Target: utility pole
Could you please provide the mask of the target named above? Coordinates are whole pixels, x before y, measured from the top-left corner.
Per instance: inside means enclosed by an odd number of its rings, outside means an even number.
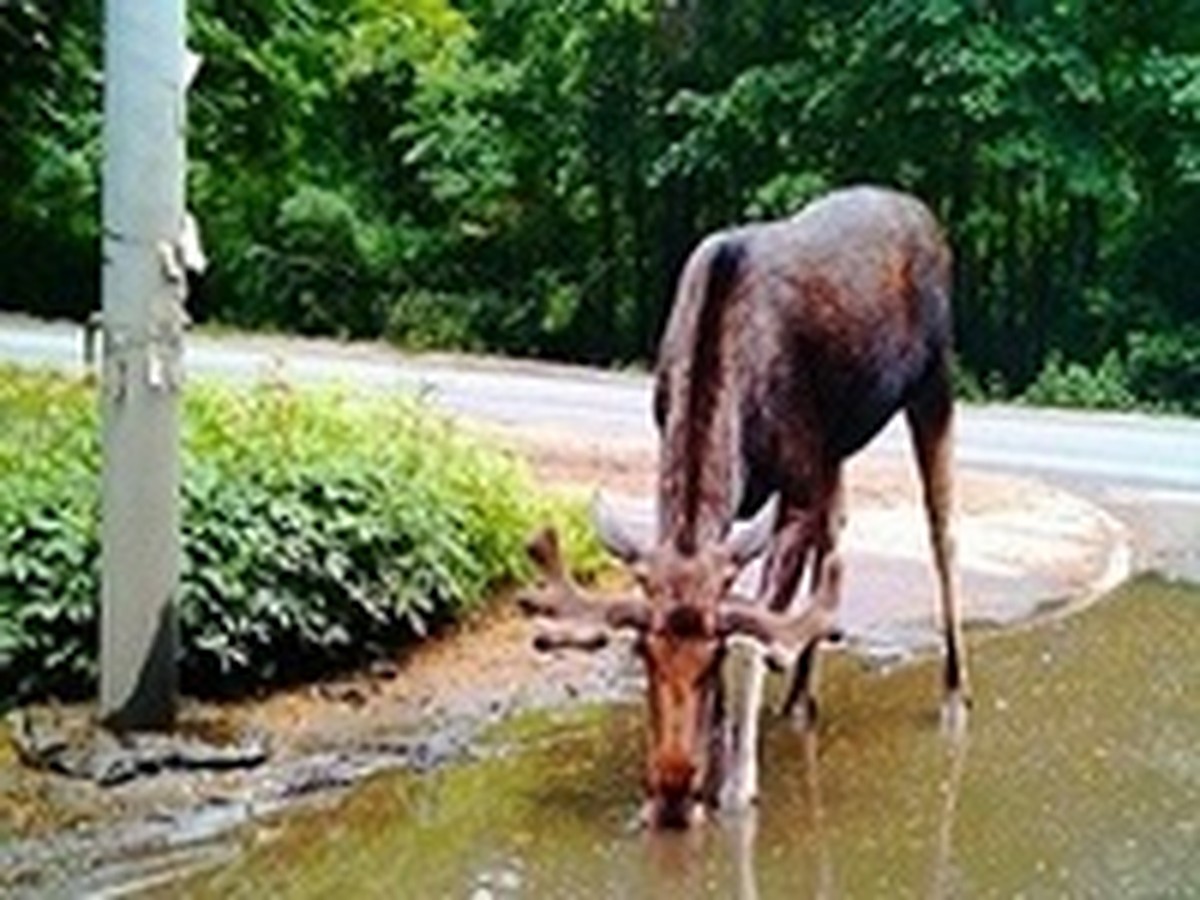
[[[166,729],[174,724],[177,691],[176,610],[181,556],[179,486],[179,416],[186,281],[181,248],[185,219],[185,0],[105,0],[103,215],[102,527],[101,664],[100,709],[102,722],[116,729]]]

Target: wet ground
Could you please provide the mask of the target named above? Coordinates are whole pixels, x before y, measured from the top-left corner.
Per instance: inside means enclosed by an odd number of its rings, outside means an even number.
[[[937,667],[931,662],[909,664],[892,671],[871,670],[847,656],[830,658],[822,674],[823,720],[814,738],[804,738],[780,720],[767,729],[761,806],[754,817],[715,823],[687,835],[650,835],[630,828],[637,801],[641,714],[633,701],[579,706],[515,719],[493,732],[473,759],[419,774],[377,774],[346,794],[244,826],[218,839],[146,857],[129,878],[152,890],[155,872],[177,878],[181,866],[198,866],[189,879],[156,888],[162,897],[300,897],[351,896],[496,898],[519,897],[1192,897],[1200,891],[1200,589],[1146,577],[1081,613],[1023,630],[973,640],[976,704],[966,733],[955,739],[937,725]]]

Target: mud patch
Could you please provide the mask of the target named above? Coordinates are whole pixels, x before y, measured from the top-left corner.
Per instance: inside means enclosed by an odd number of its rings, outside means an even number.
[[[14,712],[7,717],[9,737],[20,761],[28,767],[93,782],[104,788],[134,779],[167,771],[219,771],[237,768],[252,768],[265,762],[269,756],[268,739],[262,733],[232,733],[222,719],[183,719],[172,734],[144,733],[118,733],[99,728],[83,710],[76,708],[35,707]]]

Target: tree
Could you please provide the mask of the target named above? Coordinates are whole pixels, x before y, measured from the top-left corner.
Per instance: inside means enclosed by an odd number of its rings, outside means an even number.
[[[1156,334],[1188,335],[1198,316],[1200,185],[1200,23],[1187,0],[1105,5],[1091,0],[711,0],[670,3],[646,0],[194,0],[191,43],[207,58],[192,97],[191,192],[214,265],[192,304],[198,314],[237,324],[356,335],[388,334],[412,345],[462,346],[601,362],[649,359],[683,261],[702,234],[746,219],[786,215],[830,187],[860,180],[890,184],[923,196],[947,225],[957,256],[956,302],[960,356],[968,369],[1019,392],[1055,352],[1084,367],[1130,357],[1135,332],[1160,349]],[[1,161],[9,191],[0,219],[6,234],[0,303],[50,311],[67,296],[81,313],[95,292],[95,18],[86,5],[52,0],[0,0]],[[1154,359],[1192,359],[1186,344]]]
[[[99,199],[98,186],[100,107],[99,6],[58,0],[0,0],[0,177],[5,197],[0,206],[0,308],[37,310],[46,314],[82,317],[97,306],[99,293]]]

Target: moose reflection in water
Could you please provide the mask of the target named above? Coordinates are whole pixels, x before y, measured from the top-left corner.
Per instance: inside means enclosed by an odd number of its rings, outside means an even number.
[[[733,637],[748,638],[777,661],[795,662],[795,682],[787,703],[811,723],[815,710],[810,686],[817,643],[833,634],[841,570],[835,547],[843,523],[841,466],[901,410],[907,416],[921,477],[942,609],[947,712],[960,719],[968,693],[952,542],[952,400],[950,378],[950,252],[932,214],[916,199],[879,188],[854,188],[818,200],[792,219],[722,232],[703,240],[685,266],[658,356],[653,408],[661,436],[657,482],[658,529],[654,541],[638,540],[600,503],[595,518],[601,542],[631,569],[643,596],[603,604],[586,597],[566,579],[553,534],[540,537],[533,553],[548,583],[523,601],[528,612],[592,625],[580,635],[543,635],[539,645],[595,648],[605,641],[596,627],[633,630],[647,678],[646,818],[653,825],[684,828],[710,806],[744,809],[757,797],[763,653],[753,646],[739,653],[743,677],[732,723],[726,721],[721,671]],[[766,553],[755,603],[731,595],[743,566]],[[794,599],[808,572],[811,598],[803,611],[793,612]],[[755,516],[747,528],[733,528],[738,516]]]
[[[694,830],[684,834],[653,832],[646,835],[645,895],[650,896],[677,897],[731,896],[740,900],[757,900],[771,891],[760,892],[760,872],[765,869],[759,857],[764,851],[759,842],[761,812],[753,808],[738,816],[722,818],[711,831]],[[794,830],[804,835],[795,842],[804,848],[800,855],[793,844],[788,849],[799,877],[788,896],[828,900],[853,894],[839,878],[839,860],[830,831],[837,825],[829,820],[823,795],[817,730],[809,729],[799,736],[803,788],[793,800],[801,801],[788,810]],[[922,824],[932,832],[918,838],[928,849],[927,871],[915,874],[909,889],[923,882],[929,886],[921,895],[936,900],[963,895],[964,885],[960,882],[954,854],[955,823],[968,748],[966,728],[961,728],[942,739],[936,778],[920,790],[941,794],[927,809],[937,814],[922,818]],[[710,862],[714,856],[725,861],[722,874],[715,877]],[[879,885],[880,888],[900,889],[900,885]]]

